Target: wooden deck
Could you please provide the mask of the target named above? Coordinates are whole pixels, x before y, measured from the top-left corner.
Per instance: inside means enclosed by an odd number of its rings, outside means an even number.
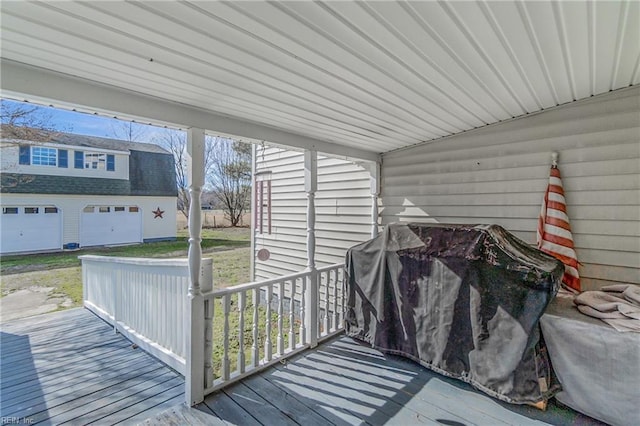
[[[303,425],[443,425],[602,425],[602,423],[568,409],[559,407],[552,402],[545,413],[528,406],[512,405],[500,402],[476,391],[469,385],[434,373],[414,363],[395,356],[386,356],[343,336],[321,345],[316,349],[304,352],[291,360],[211,395],[195,409],[175,407],[145,422],[150,425],[170,424]]]
[[[87,424],[144,423],[150,425],[310,425],[411,425],[434,424],[457,425],[603,425],[595,420],[551,403],[546,413],[530,407],[503,403],[476,391],[469,385],[434,373],[400,357],[388,356],[343,336],[338,337],[212,395],[196,408],[188,408],[183,403],[184,382],[182,377],[139,349],[134,349],[129,342],[88,311],[76,309],[68,311],[43,315],[2,325],[1,396],[0,400],[2,423],[16,423],[15,418],[29,424]]]
[[[184,401],[184,381],[181,376],[141,350],[133,348],[131,342],[113,331],[111,327],[85,309],[75,309],[8,322],[1,325],[1,355],[0,370],[1,378],[0,411],[2,423],[37,424],[62,424],[68,422],[72,424],[112,424],[121,422],[134,424],[140,422]]]

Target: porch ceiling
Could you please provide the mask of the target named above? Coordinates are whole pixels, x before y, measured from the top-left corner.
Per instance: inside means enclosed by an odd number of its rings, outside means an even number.
[[[368,2],[6,2],[1,4],[2,58],[75,77],[78,89],[96,83],[150,97],[209,117],[225,132],[221,119],[233,120],[235,136],[254,137],[263,129],[273,129],[264,139],[295,146],[297,136],[302,147],[317,144],[337,153],[380,153],[455,134],[640,82],[640,2]],[[3,77],[3,92],[35,100],[48,98],[45,89],[19,87]],[[82,107],[114,112],[108,99],[75,98],[72,92],[59,101],[83,103]],[[152,111],[140,111],[137,116],[167,122],[167,118]],[[174,121],[184,126],[195,123]]]

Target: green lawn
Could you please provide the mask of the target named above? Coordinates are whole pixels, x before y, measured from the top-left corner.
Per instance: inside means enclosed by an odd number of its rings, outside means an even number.
[[[50,297],[68,297],[73,303],[71,307],[82,306],[82,280],[79,256],[90,254],[109,256],[136,257],[186,257],[188,249],[186,231],[180,229],[177,241],[150,243],[119,247],[85,249],[71,252],[10,256],[0,258],[1,291],[0,295],[4,296],[16,290],[35,286],[53,288]],[[214,267],[213,276],[215,287],[223,287],[249,282],[250,256],[250,230],[246,228],[203,229],[203,256],[212,258]]]
[[[188,235],[186,230],[180,230],[176,241],[158,242],[106,248],[90,248],[73,251],[45,254],[4,256],[0,258],[0,275],[6,275],[31,271],[79,266],[80,262],[77,256],[90,254],[108,256],[137,257],[182,257],[187,255],[188,247]],[[217,229],[204,229],[202,235],[202,247],[204,253],[211,252],[217,250],[245,247],[250,246],[250,230],[246,228],[219,228]]]

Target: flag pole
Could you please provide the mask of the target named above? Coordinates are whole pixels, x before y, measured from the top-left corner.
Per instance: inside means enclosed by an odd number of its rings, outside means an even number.
[[[559,156],[558,152],[555,151],[551,153],[552,162],[552,166],[553,168],[557,168],[558,164],[558,156]]]

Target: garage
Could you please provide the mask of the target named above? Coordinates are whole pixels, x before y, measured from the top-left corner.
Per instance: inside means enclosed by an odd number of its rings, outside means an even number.
[[[142,222],[141,209],[137,206],[89,205],[84,208],[81,214],[80,239],[81,246],[114,245],[142,242]]]
[[[22,206],[3,206],[0,218],[0,225],[1,245],[0,250],[1,254],[53,250],[58,250],[62,248],[62,211],[55,206]]]

